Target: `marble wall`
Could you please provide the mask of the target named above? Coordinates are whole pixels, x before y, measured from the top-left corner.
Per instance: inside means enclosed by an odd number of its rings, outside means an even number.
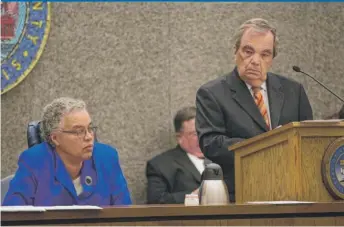
[[[135,203],[144,203],[146,179],[144,173],[146,161],[174,145],[172,118],[180,107],[194,104],[195,94],[200,85],[232,69],[234,65],[232,43],[231,38],[235,30],[242,22],[254,17],[260,17],[270,20],[277,26],[280,39],[279,53],[274,62],[272,71],[294,79],[303,83],[310,99],[316,118],[322,118],[339,110],[342,103],[311,80],[292,71],[292,65],[299,65],[303,70],[312,74],[343,97],[344,93],[343,79],[344,65],[344,4],[340,3],[154,3],[52,3],[52,25],[47,45],[39,62],[28,77],[16,87],[1,96],[1,140],[2,178],[16,171],[18,154],[27,148],[26,127],[29,121],[39,119],[43,106],[56,97],[69,96],[84,99],[87,103],[94,120],[99,127],[98,137],[103,142],[111,144],[118,149],[123,170],[126,176]]]

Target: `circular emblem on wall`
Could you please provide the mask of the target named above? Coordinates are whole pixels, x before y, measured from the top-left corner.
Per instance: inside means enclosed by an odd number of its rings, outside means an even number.
[[[327,189],[332,196],[336,199],[344,199],[344,137],[340,137],[342,138],[337,139],[332,143],[329,146],[326,150],[322,162],[322,175],[323,181]]]
[[[34,67],[41,55],[45,46],[50,28],[50,18],[51,10],[50,3],[44,2],[1,2],[1,94],[6,92],[21,82],[30,72]]]

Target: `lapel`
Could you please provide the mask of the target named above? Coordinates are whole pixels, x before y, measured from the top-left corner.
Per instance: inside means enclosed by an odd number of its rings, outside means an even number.
[[[239,76],[236,68],[232,71],[232,75],[227,76],[226,80],[229,86],[232,93],[232,96],[233,100],[237,102],[237,103],[256,123],[258,125],[265,131],[268,131],[267,127],[265,123],[264,119],[255,103],[251,94],[244,81],[241,80]]]
[[[93,158],[84,161],[83,164],[81,171],[80,177],[80,181],[82,185],[83,189],[83,192],[79,195],[83,197],[87,197],[91,195],[95,189],[96,183],[97,185],[97,176],[93,161]],[[53,154],[54,154],[55,164],[55,179],[68,191],[72,194],[74,198],[78,198],[74,185],[70,176],[66,169],[64,164],[62,160],[55,150],[52,150]],[[90,178],[92,182],[90,184],[86,184],[86,178]]]
[[[185,169],[190,172],[198,184],[199,183],[201,182],[201,175],[197,169],[191,161],[184,150],[178,145],[176,149],[178,150],[180,154],[175,158],[175,162],[176,162],[180,165]]]
[[[52,149],[52,152],[54,156],[55,162],[55,179],[68,191],[69,191],[74,198],[78,198],[77,197],[76,191],[71,178],[65,167],[65,166],[62,160],[55,150],[56,149]]]
[[[80,181],[83,187],[83,191],[80,195],[80,196],[85,197],[89,197],[95,190],[95,188],[97,184],[97,176],[96,172],[93,157],[92,159],[86,160],[84,161],[80,177]]]
[[[269,73],[268,72],[267,83],[267,87],[269,100],[269,104],[271,123],[272,129],[276,128],[278,125],[281,113],[282,106],[284,101],[284,95],[282,91],[282,87],[280,81],[278,77]]]

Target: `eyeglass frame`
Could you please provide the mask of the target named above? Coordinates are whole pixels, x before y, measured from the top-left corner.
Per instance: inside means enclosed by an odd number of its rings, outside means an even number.
[[[183,134],[187,136],[188,137],[193,136],[197,136],[197,131],[191,131],[189,132],[181,130],[180,133],[181,134]]]
[[[82,131],[80,130],[59,130],[60,132],[69,134],[74,135],[81,139],[85,139],[85,138],[87,134],[88,133],[92,134],[94,136],[98,128],[97,126],[89,126],[91,127],[83,128],[82,127]]]

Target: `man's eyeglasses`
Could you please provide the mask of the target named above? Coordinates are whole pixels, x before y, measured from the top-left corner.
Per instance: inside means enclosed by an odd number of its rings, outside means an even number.
[[[187,136],[197,136],[197,132],[195,131],[188,132],[184,131],[181,132]]]
[[[95,126],[91,126],[86,129],[86,128],[79,129],[67,131],[68,130],[60,130],[60,132],[65,133],[72,134],[77,136],[81,139],[84,139],[86,136],[87,132],[91,134],[93,136],[95,133],[97,129],[97,127]]]

